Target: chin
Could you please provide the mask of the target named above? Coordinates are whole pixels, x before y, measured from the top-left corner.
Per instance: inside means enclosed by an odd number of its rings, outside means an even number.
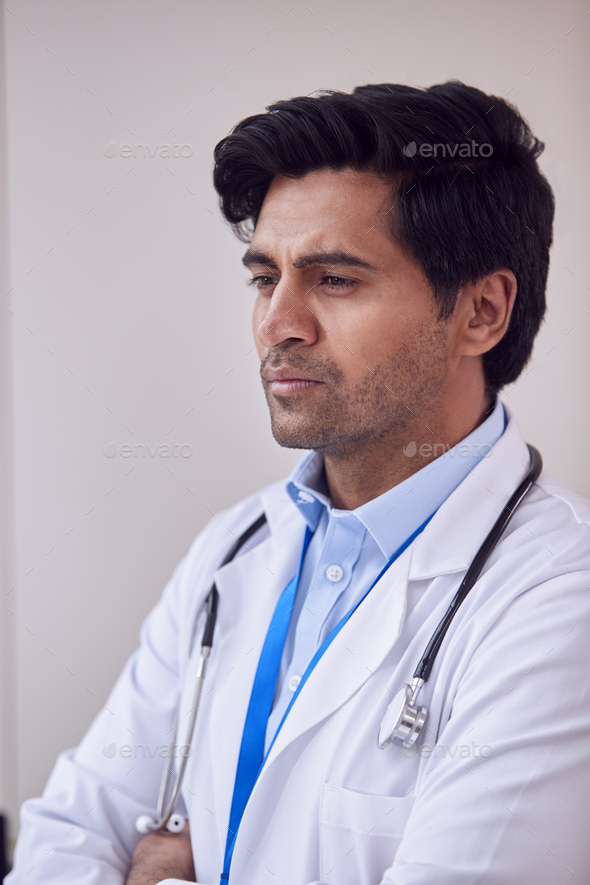
[[[279,430],[272,429],[273,436],[278,445],[285,448],[307,450],[318,448],[317,441],[308,434],[298,433],[291,430],[287,431],[282,428]]]
[[[276,442],[282,447],[296,449],[309,450],[319,448],[326,444],[322,434],[318,432],[318,426],[309,421],[285,420],[277,419],[276,416],[271,416],[271,431]]]

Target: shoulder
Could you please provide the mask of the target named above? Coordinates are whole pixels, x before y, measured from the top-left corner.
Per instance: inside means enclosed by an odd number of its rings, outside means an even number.
[[[492,645],[509,637],[508,647],[503,647],[502,655],[512,656],[508,651],[511,641],[521,645],[525,640],[544,644],[551,638],[546,649],[558,648],[567,658],[575,646],[574,660],[581,655],[590,661],[590,620],[586,617],[590,608],[590,502],[565,486],[544,470],[538,481],[516,511],[507,531],[490,558],[474,591],[471,614],[475,619],[480,640],[487,636],[484,648],[491,639]],[[572,632],[572,624],[576,624],[578,629]]]
[[[481,643],[481,651],[475,655],[475,659],[488,648],[502,649],[501,658],[507,662],[512,659],[511,642],[517,650],[525,642],[538,642],[545,647],[546,639],[551,638],[545,649],[558,648],[567,656],[571,651],[582,640],[585,655],[590,657],[590,502],[565,486],[544,470],[538,480],[515,511],[510,523],[484,566],[479,578],[457,613],[454,641],[465,651],[467,661]],[[569,631],[574,622],[579,628],[575,631]],[[457,580],[449,582],[454,588]]]
[[[513,699],[521,697],[522,706],[531,705],[547,714],[548,705],[561,703],[566,696],[569,703],[575,703],[578,677],[590,666],[590,502],[568,488],[545,471],[516,511],[508,528],[483,570],[480,578],[457,613],[457,624],[450,630],[449,647],[453,652],[445,665],[444,655],[439,665],[452,685],[470,709],[496,695],[500,700],[516,686]]]
[[[269,485],[248,496],[230,507],[216,512],[194,540],[183,558],[179,562],[166,586],[159,602],[148,618],[149,624],[156,624],[159,629],[164,628],[180,635],[180,648],[182,655],[186,651],[185,645],[189,642],[196,616],[213,584],[215,573],[221,566],[226,555],[239,536],[264,513],[268,519],[247,543],[249,548],[262,542],[284,521],[301,519],[297,508],[286,493],[285,480],[280,480]],[[245,555],[246,551],[242,550],[239,555]]]
[[[590,526],[590,501],[567,487],[546,471],[543,471],[537,483],[538,487],[544,494],[548,503],[554,511],[554,516],[558,516],[573,525],[583,525]]]
[[[537,573],[536,564],[542,565],[540,577],[552,575],[557,571],[569,573],[590,569],[590,501],[568,488],[544,470],[537,483],[516,512],[505,541],[502,545],[507,553],[517,543],[522,544],[522,551],[533,573]]]
[[[587,539],[590,526],[590,501],[566,486],[550,474],[547,470],[543,469],[539,478],[516,511],[507,535],[514,531],[520,526],[527,525],[530,520],[535,520],[536,528],[543,534],[565,531],[572,531],[576,537]],[[494,448],[500,459],[500,472],[504,474],[509,472],[511,464],[526,452],[525,443],[513,414],[504,403],[504,408],[508,421],[505,432]],[[528,453],[526,459],[528,463]]]
[[[266,537],[286,521],[299,518],[297,508],[286,492],[286,479],[281,479],[260,489],[228,508],[217,512],[194,540],[180,566],[185,576],[192,576],[197,572],[210,576],[218,568],[226,553],[241,534],[263,513],[266,517],[266,522],[253,539],[254,544]]]

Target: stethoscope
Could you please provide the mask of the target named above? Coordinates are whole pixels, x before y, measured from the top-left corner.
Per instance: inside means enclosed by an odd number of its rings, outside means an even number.
[[[515,511],[538,478],[542,469],[542,458],[537,449],[529,445],[530,461],[529,471],[506,504],[475,556],[461,584],[431,638],[414,672],[411,683],[401,688],[390,702],[380,725],[377,742],[378,749],[384,749],[394,740],[399,740],[404,748],[412,747],[423,729],[427,716],[427,706],[417,704],[419,694],[431,674],[436,657],[448,630],[459,608],[478,579],[484,566],[508,525]],[[173,813],[184,777],[188,756],[184,755],[180,760],[174,785],[170,793],[171,770],[167,765],[163,772],[158,799],[156,820],[146,814],[136,820],[136,830],[143,835],[164,828],[174,833],[181,832],[185,824],[184,816]],[[218,602],[218,592],[214,581],[205,603],[205,623],[201,643],[201,653],[196,672],[194,698],[185,742],[191,745],[207,660],[212,647]],[[246,543],[267,521],[263,513],[236,541],[222,562],[220,568],[229,563]],[[174,744],[178,727],[180,707],[178,703],[172,731]]]

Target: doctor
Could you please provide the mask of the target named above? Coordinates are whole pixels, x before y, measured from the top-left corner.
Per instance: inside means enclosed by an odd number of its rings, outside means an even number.
[[[590,874],[590,535],[588,503],[544,472],[525,499],[450,628],[420,700],[429,707],[427,722],[414,747],[377,747],[378,728],[393,694],[407,682],[481,543],[529,468],[529,452],[511,413],[496,395],[525,368],[542,318],[553,212],[553,196],[535,161],[542,148],[515,110],[501,100],[455,82],[423,90],[394,85],[291,99],[243,121],[216,148],[215,182],[225,217],[249,244],[244,256],[254,290],[253,327],[274,436],[280,445],[309,450],[287,481],[276,483],[215,517],[194,543],[142,628],[141,643],[80,746],[61,754],[42,798],[25,802],[11,885],[153,885],[166,877],[217,884],[232,841],[229,882],[238,885],[380,885],[542,885],[588,881]],[[253,704],[262,723],[265,758],[236,831],[229,827],[242,739],[261,655],[278,601],[291,586],[290,617],[268,712]],[[185,755],[189,757],[179,808],[189,822],[181,834],[135,832],[138,815],[154,815],[161,770]],[[183,743],[183,725],[190,710],[204,603],[214,578],[219,592],[218,620],[192,744]],[[236,537],[263,513],[267,520],[230,564],[219,566]],[[178,740],[168,744],[177,701],[182,721]],[[309,664],[328,637],[334,639],[309,673]],[[338,622],[363,599],[339,633]]]

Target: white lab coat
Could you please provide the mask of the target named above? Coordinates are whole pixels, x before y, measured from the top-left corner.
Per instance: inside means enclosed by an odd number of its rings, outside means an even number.
[[[303,885],[319,880],[336,885],[538,885],[590,881],[590,504],[545,473],[525,501],[455,619],[420,700],[430,712],[415,754],[407,754],[396,741],[383,752],[376,747],[377,730],[392,694],[407,681],[483,539],[526,472],[529,454],[513,417],[496,446],[441,507],[426,529],[380,580],[320,660],[296,702],[259,777],[243,817],[234,850],[231,880],[237,885]],[[196,618],[215,575],[220,597],[216,637],[209,665],[182,797],[188,814],[198,883],[219,882],[242,729],[259,655],[277,599],[296,570],[306,524],[280,482],[212,519],[175,572],[160,601],[143,625],[141,648],[130,659],[107,704],[78,748],[60,756],[43,798],[24,803],[16,867],[7,885],[121,885],[138,837],[133,824],[139,814],[153,813],[164,759],[153,749],[166,744]],[[215,568],[233,541],[264,509],[268,522],[242,555],[220,570]],[[181,705],[182,721],[192,705],[190,671]],[[107,759],[102,750],[115,744],[116,756]],[[121,756],[120,745],[130,746],[131,758]],[[138,744],[150,746],[144,760]]]

